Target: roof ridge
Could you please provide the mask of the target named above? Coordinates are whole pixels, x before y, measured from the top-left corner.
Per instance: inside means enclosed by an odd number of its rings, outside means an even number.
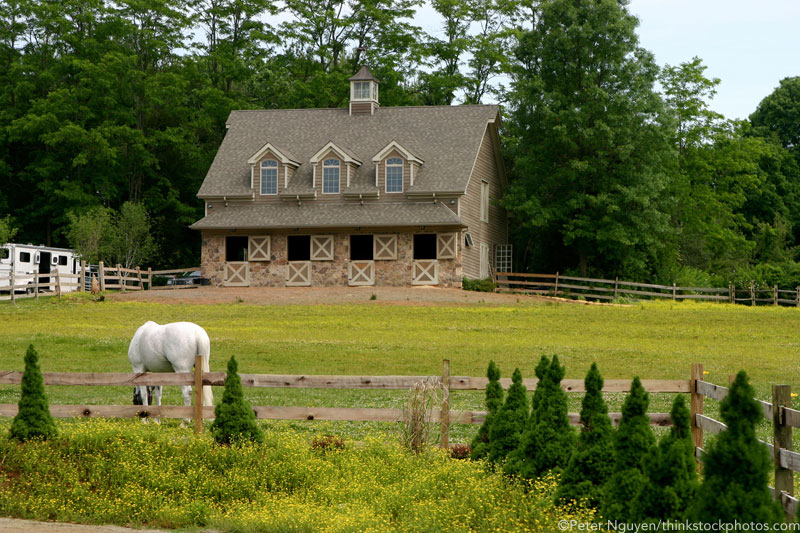
[[[381,106],[379,110],[414,109],[443,109],[441,108],[451,109],[485,107],[500,107],[500,104],[462,104],[458,105],[427,105],[405,106]],[[269,109],[237,109],[231,110],[231,113],[246,112],[256,112],[263,113],[267,112],[310,111],[348,111],[348,109],[343,107],[335,108],[291,108]]]

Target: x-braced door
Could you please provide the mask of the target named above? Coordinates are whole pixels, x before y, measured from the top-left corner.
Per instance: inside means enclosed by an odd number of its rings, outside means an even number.
[[[286,286],[311,286],[311,261],[293,261],[288,263],[287,267],[287,277]]]
[[[249,286],[248,271],[248,262],[226,262],[225,267],[225,280],[224,282],[225,286]]]
[[[375,284],[375,265],[374,261],[364,260],[349,261],[349,285],[354,286],[366,286]]]
[[[412,285],[433,285],[438,284],[438,260],[415,260],[413,266],[413,272]]]

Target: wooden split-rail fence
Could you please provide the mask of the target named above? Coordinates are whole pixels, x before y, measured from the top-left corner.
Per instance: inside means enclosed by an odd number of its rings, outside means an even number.
[[[781,289],[776,285],[769,288],[761,288],[752,283],[746,287],[737,287],[733,285],[715,288],[652,284],[626,281],[617,278],[613,280],[560,275],[559,273],[550,274],[495,272],[492,279],[498,292],[527,293],[548,296],[570,298],[583,298],[601,300],[615,300],[619,298],[640,298],[680,300],[693,300],[725,302],[755,306],[761,304],[782,305],[800,307],[800,285],[794,289]]]
[[[203,406],[203,386],[223,386],[226,376],[224,372],[203,372],[201,356],[196,356],[194,373],[77,373],[43,372],[44,384],[51,386],[139,386],[144,385],[193,386],[194,406],[88,405],[50,405],[51,415],[60,418],[145,418],[152,417],[193,419],[195,432],[202,433],[204,420],[214,418],[214,406]],[[441,408],[432,412],[430,421],[441,424],[441,446],[449,447],[449,427],[453,424],[482,424],[486,416],[486,411],[454,411],[450,409],[450,391],[484,391],[489,378],[450,375],[450,360],[444,360],[441,376],[376,376],[239,374],[243,387],[363,389],[409,389],[422,380],[437,383],[441,392]],[[792,427],[800,427],[800,411],[791,409],[791,391],[789,385],[773,385],[773,403],[760,401],[765,417],[773,423],[773,445],[765,442],[775,461],[774,492],[780,499],[787,516],[796,517],[798,509],[798,501],[793,494],[793,472],[800,471],[800,453],[792,452]],[[729,389],[703,380],[703,364],[692,364],[689,379],[667,380],[642,380],[643,387],[650,393],[690,393],[691,427],[698,462],[702,462],[704,434],[726,430],[725,424],[704,415],[704,398],[723,400]],[[279,406],[252,406],[257,419],[401,422],[404,409],[388,408],[295,407]],[[605,379],[603,393],[629,393],[631,381],[627,379]],[[584,380],[563,379],[560,386],[568,393],[585,393]],[[18,371],[0,371],[0,385],[20,384],[23,373]],[[671,426],[670,413],[648,413],[652,426]],[[17,404],[0,404],[0,416],[7,417],[15,416],[18,410]],[[529,391],[536,388],[538,379],[528,378],[522,381]],[[579,425],[579,413],[568,413],[571,425]],[[622,413],[609,413],[612,422],[617,426]],[[512,384],[508,377],[499,380],[505,390]]]
[[[8,291],[9,295],[0,295],[0,300],[15,300],[25,298],[37,298],[41,295],[55,295],[60,298],[65,292],[90,290],[92,276],[96,278],[100,291],[109,290],[129,291],[197,288],[197,285],[180,285],[154,286],[154,277],[174,278],[184,273],[200,270],[199,267],[177,269],[159,270],[135,268],[125,268],[120,265],[108,266],[101,262],[95,267],[82,262],[80,272],[72,274],[57,272],[41,273],[36,270],[30,274],[16,274],[12,271],[0,276],[0,291]]]

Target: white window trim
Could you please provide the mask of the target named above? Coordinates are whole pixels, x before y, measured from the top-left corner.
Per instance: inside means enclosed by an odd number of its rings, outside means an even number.
[[[342,160],[336,159],[338,163],[335,167],[332,165],[326,165],[325,162],[335,158],[330,158],[322,161],[322,174],[321,187],[323,195],[327,194],[328,195],[340,194],[341,190],[341,170]],[[337,183],[336,192],[325,192],[325,168],[336,168],[338,171],[338,178]]]
[[[384,178],[385,185],[384,189],[387,194],[396,194],[404,192],[404,186],[405,162],[402,158],[396,157],[392,157],[386,159],[384,163]],[[390,165],[394,168],[400,167],[401,171],[400,182],[401,187],[399,191],[388,191],[388,170],[390,166],[388,162],[391,159],[399,159],[403,162],[399,165],[395,164]]]
[[[279,166],[279,162],[273,159],[267,159],[260,162],[259,165],[259,194],[262,196],[277,196],[279,188],[278,186]],[[263,178],[263,170],[266,168],[274,168],[276,173],[275,178],[275,193],[264,193]],[[263,163],[268,161],[272,161],[276,163],[276,167],[263,167]]]

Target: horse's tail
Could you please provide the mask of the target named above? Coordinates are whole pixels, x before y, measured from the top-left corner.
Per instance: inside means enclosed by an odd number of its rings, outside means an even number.
[[[203,357],[203,372],[210,372],[209,360],[210,358],[210,340],[206,332],[201,328],[199,328],[197,336],[197,353]],[[203,386],[203,406],[213,406],[214,404],[213,395],[211,386]]]

